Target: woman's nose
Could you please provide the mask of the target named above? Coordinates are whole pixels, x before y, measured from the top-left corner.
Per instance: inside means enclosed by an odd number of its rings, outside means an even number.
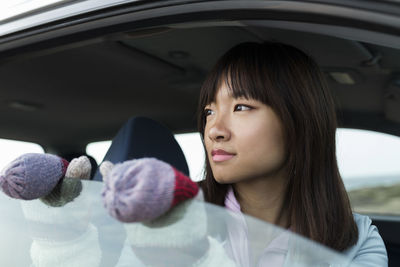
[[[216,118],[216,119],[212,125],[210,127],[208,132],[208,136],[211,140],[216,141],[226,141],[230,139],[231,137],[231,133],[228,126],[227,121],[223,118]]]

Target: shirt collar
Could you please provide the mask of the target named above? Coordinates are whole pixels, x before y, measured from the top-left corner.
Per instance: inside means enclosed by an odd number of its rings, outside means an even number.
[[[232,186],[229,186],[229,188],[227,194],[225,198],[224,204],[227,209],[232,211],[235,212],[241,212],[241,208],[240,205],[235,196],[234,191]]]

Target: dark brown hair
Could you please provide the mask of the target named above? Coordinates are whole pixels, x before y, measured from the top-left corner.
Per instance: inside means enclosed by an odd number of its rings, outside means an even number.
[[[338,170],[336,158],[336,148],[335,135],[337,124],[334,103],[327,86],[322,72],[313,59],[295,47],[279,43],[244,43],[234,47],[221,57],[207,77],[201,89],[198,113],[198,127],[204,141],[205,120],[204,107],[215,100],[216,93],[221,82],[227,82],[233,97],[243,97],[261,101],[272,108],[283,123],[284,134],[288,156],[286,167],[289,175],[281,214],[284,208],[288,215],[288,223],[294,231],[304,236],[334,249],[341,251],[355,244],[358,238],[358,231],[353,217],[349,200]],[[224,205],[224,201],[229,185],[217,183],[213,176],[208,159],[206,157],[205,179],[201,184],[204,192],[206,201],[219,205]]]

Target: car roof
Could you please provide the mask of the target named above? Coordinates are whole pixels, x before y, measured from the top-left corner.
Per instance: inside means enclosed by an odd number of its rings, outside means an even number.
[[[176,133],[196,131],[196,112],[198,96],[204,78],[215,62],[223,53],[236,44],[247,41],[278,41],[296,46],[308,53],[318,62],[325,74],[335,99],[340,126],[381,131],[400,136],[399,88],[400,84],[400,37],[400,7],[397,1],[245,1],[119,1],[111,1],[102,5],[95,1],[77,1],[68,5],[60,6],[8,20],[0,26],[0,74],[2,101],[0,117],[0,137],[39,143],[47,150],[62,153],[82,152],[88,142],[111,139],[123,123],[132,116],[145,116],[157,120]],[[92,9],[88,7],[78,14],[71,11],[68,16],[38,21],[47,12],[59,12],[85,2],[93,4]],[[29,26],[27,20],[38,20]]]

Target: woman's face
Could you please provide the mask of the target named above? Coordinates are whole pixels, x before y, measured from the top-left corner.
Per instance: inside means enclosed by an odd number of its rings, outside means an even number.
[[[213,175],[217,182],[222,183],[234,183],[246,181],[259,178],[266,178],[272,176],[282,169],[285,163],[286,157],[286,153],[283,134],[282,124],[279,118],[271,108],[263,103],[256,100],[241,98],[234,98],[230,95],[230,91],[226,83],[222,83],[222,86],[218,89],[215,102],[205,107],[206,121],[204,136],[204,140]]]

